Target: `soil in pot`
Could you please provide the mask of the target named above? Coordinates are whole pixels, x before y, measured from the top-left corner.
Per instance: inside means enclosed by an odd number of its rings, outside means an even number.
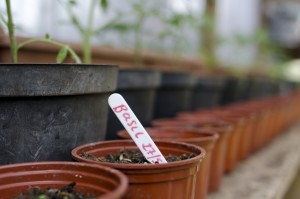
[[[48,193],[53,191],[59,190],[63,188],[65,192],[70,192],[74,189],[79,196],[84,196],[83,199],[120,199],[126,192],[128,184],[128,180],[124,174],[114,169],[98,165],[74,162],[36,162],[32,163],[23,163],[0,166],[0,187],[1,199],[12,199],[13,197],[20,196],[19,198],[25,199],[20,194],[34,195],[39,193],[42,190],[46,190]],[[77,183],[74,187],[72,182]],[[36,197],[33,199],[41,199]],[[40,196],[44,199],[46,197]],[[65,199],[66,197],[61,198]]]
[[[106,155],[103,157],[98,157],[91,154],[80,154],[81,156],[87,159],[100,162],[114,163],[125,164],[150,164],[150,163],[143,155],[139,150],[132,150],[124,148],[123,148],[119,151],[114,153],[110,153]],[[195,157],[195,154],[185,154],[174,156],[176,155],[169,154],[168,156],[164,156],[168,163],[169,162],[184,160]]]
[[[85,194],[79,193],[75,190],[76,182],[73,182],[69,184],[58,189],[55,188],[51,188],[41,189],[38,187],[29,188],[29,190],[19,195],[12,198],[13,199],[93,199],[96,197],[89,196],[85,196]]]
[[[161,75],[158,70],[150,69],[120,69],[118,75],[118,81],[117,88],[116,92],[122,95],[128,104],[136,115],[139,120],[144,126],[148,126],[153,118],[154,106],[154,102],[157,88],[160,84],[161,79]],[[116,132],[124,128],[115,115],[112,110],[109,110],[108,123],[107,125],[106,140],[118,139]]]
[[[97,157],[104,157],[108,154],[118,152],[124,148],[131,150],[138,150],[136,144],[131,140],[115,140],[113,141],[105,141],[83,145],[75,148],[72,152],[74,159],[84,162],[108,166],[119,170],[126,174],[129,180],[129,188],[124,198],[129,199],[141,199],[152,198],[161,199],[170,198],[175,199],[190,198],[194,198],[195,192],[195,187],[196,175],[199,169],[201,160],[204,158],[205,151],[197,146],[179,142],[169,141],[156,141],[156,144],[164,156],[171,154],[175,156],[186,154],[195,154],[195,157],[184,160],[177,161],[164,164],[139,164],[117,163],[101,162],[87,159],[79,155],[84,153],[91,154]]]

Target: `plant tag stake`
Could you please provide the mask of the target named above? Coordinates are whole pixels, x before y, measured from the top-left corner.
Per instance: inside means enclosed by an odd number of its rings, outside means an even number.
[[[161,153],[158,148],[153,141],[142,125],[124,99],[120,94],[115,93],[111,95],[110,96],[108,100],[109,105],[118,118],[129,134],[144,156],[147,160],[153,164],[158,163],[167,163],[166,159],[164,157]]]

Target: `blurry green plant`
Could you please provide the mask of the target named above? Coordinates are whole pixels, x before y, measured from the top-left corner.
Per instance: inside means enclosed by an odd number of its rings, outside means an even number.
[[[145,47],[144,42],[145,35],[146,36],[153,36],[152,31],[153,30],[146,30],[145,27],[146,22],[149,18],[154,17],[158,14],[158,9],[153,7],[149,6],[144,2],[137,0],[131,0],[133,1],[128,1],[128,3],[132,8],[132,12],[128,13],[120,13],[120,20],[116,21],[110,28],[110,30],[117,32],[120,34],[129,33],[133,33],[133,39],[134,61],[134,65],[137,66],[141,66],[142,64],[142,53]],[[135,18],[133,19],[135,20],[125,21],[131,18]]]
[[[214,29],[215,25],[214,14],[214,4],[215,6],[214,0],[210,0],[206,2],[206,7],[204,13],[197,9],[191,4],[189,6],[189,2],[185,2],[185,8],[183,13],[179,17],[182,21],[181,24],[185,24],[190,31],[194,31],[198,37],[198,44],[196,44],[196,52],[200,60],[207,69],[211,69],[217,65],[217,60],[215,54],[215,46],[219,43],[224,41],[218,37],[215,33]],[[187,41],[188,45],[192,42],[194,43],[197,41],[193,41],[189,40],[191,41]],[[178,18],[177,14],[175,12],[175,18],[179,19]],[[181,39],[185,38],[182,34]]]
[[[280,78],[284,78],[284,66],[287,62],[291,60],[291,58],[283,47],[271,40],[269,33],[265,28],[260,28],[256,33],[254,39],[257,43],[258,47],[257,58],[256,57],[258,67],[268,65],[269,62],[272,67],[268,67],[269,69],[269,74],[271,77]]]
[[[201,38],[201,42],[199,39],[199,42],[197,46],[197,53],[199,58],[203,64],[207,69],[211,69],[218,65],[218,61],[216,57],[214,52],[215,50],[215,46],[220,44],[225,41],[224,40],[215,34],[214,31],[215,21],[211,14],[205,11],[202,15],[200,12],[196,12],[191,9],[192,8],[187,7],[186,12],[180,16],[176,16],[177,14],[175,13],[175,21],[180,21],[179,25],[175,23],[174,25],[176,25],[178,29],[182,29],[181,24],[186,24],[190,30],[192,30],[196,32],[199,38]],[[184,38],[184,35],[180,36]]]
[[[286,51],[283,47],[271,40],[269,33],[265,28],[260,28],[254,35],[253,41],[254,43],[255,41],[258,46],[258,55],[262,55],[262,61],[264,57],[273,57],[279,63],[285,62],[290,59]],[[260,60],[258,56],[258,61]]]
[[[252,69],[259,70],[265,70],[270,76],[275,77],[281,78],[283,74],[283,65],[291,59],[288,55],[286,51],[283,47],[271,40],[269,33],[266,28],[262,27],[256,31],[253,35],[247,36],[240,35],[238,34],[234,36],[232,40],[227,42],[234,42],[240,48],[241,48],[250,44],[255,44],[257,48],[256,58],[253,61],[252,65]]]
[[[77,5],[78,7],[78,2],[75,0],[58,0],[69,16],[71,23],[80,35],[82,40],[81,47],[82,52],[83,56],[83,63],[91,63],[92,58],[91,45],[92,36],[93,37],[101,35],[104,31],[113,30],[121,30],[129,28],[118,22],[122,17],[121,13],[118,13],[109,20],[104,23],[94,27],[96,8],[100,12],[104,13],[108,11],[109,5],[109,0],[90,0],[89,8],[87,12],[88,14],[86,23],[81,23],[80,20],[81,16],[76,12],[74,10]]]
[[[13,19],[12,13],[11,4],[10,0],[6,0],[6,12],[7,16],[5,16],[1,13],[0,12],[0,17],[2,22],[7,29],[10,42],[10,51],[11,59],[12,63],[17,63],[18,61],[18,52],[24,47],[31,44],[41,42],[48,43],[52,45],[60,47],[60,50],[56,58],[56,63],[61,63],[65,60],[68,55],[77,63],[81,63],[80,59],[77,55],[69,46],[54,40],[47,34],[46,34],[45,38],[35,39],[29,39],[24,41],[20,43],[17,43],[15,35],[15,25]]]
[[[186,48],[190,47],[189,43],[190,41],[185,34],[185,30],[189,29],[192,24],[191,23],[191,19],[192,15],[189,14],[191,13],[181,13],[173,11],[168,15],[164,15],[166,14],[161,13],[157,16],[165,26],[165,29],[161,32],[160,33],[158,38],[161,40],[167,40],[167,39],[171,40],[171,53],[173,58],[173,66],[178,69],[179,68],[183,53],[185,52]]]
[[[125,22],[119,21],[112,29],[120,33],[131,32],[133,32],[134,38],[133,42],[134,56],[134,65],[137,66],[141,66],[142,64],[142,58],[143,44],[144,24],[147,18],[150,14],[150,10],[144,9],[144,6],[139,2],[132,2],[133,3],[132,5],[133,13],[131,13],[135,19],[135,21],[131,22]]]
[[[218,61],[215,54],[215,47],[223,43],[224,41],[222,38],[215,34],[214,27],[215,29],[215,19],[209,13],[205,12],[201,18],[192,18],[194,19],[194,23],[198,33],[201,37],[202,38],[202,42],[198,45],[198,51],[200,59],[205,63],[205,65],[208,69],[212,69],[218,65]]]
[[[282,67],[285,62],[290,59],[285,50],[279,45],[272,41],[268,32],[265,28],[261,28],[256,31],[253,35],[246,36],[241,34],[237,34],[229,38],[225,38],[219,36],[213,32],[215,24],[215,21],[209,12],[205,12],[203,16],[195,15],[190,10],[190,18],[192,25],[202,38],[203,41],[199,45],[199,57],[205,64],[209,69],[214,67],[218,65],[218,61],[214,53],[214,47],[221,45],[230,43],[234,45],[239,49],[245,47],[250,44],[252,45],[255,44],[257,48],[257,56],[253,61],[252,66],[258,68],[273,66],[268,69],[270,74],[273,76],[280,76],[282,73]],[[239,74],[238,69],[232,69],[233,73]],[[207,32],[212,34],[206,34],[207,38],[203,38],[203,33]],[[221,63],[224,65],[227,63]]]

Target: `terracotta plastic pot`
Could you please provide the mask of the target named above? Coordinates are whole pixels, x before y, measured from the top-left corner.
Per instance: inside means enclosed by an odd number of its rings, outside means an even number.
[[[242,142],[243,135],[245,132],[245,122],[244,120],[239,114],[229,111],[224,108],[218,108],[210,110],[202,111],[201,110],[194,113],[189,113],[181,114],[177,117],[183,120],[196,121],[205,121],[212,122],[216,120],[220,120],[229,123],[232,127],[232,131],[229,136],[228,141],[225,160],[225,172],[232,172],[237,164],[239,160],[238,152]]]
[[[199,171],[197,175],[196,188],[195,199],[205,199],[208,191],[209,176],[211,161],[212,152],[216,141],[219,137],[217,133],[209,130],[201,130],[193,128],[181,128],[171,127],[169,128],[148,128],[146,129],[150,136],[151,137],[156,140],[172,140],[189,143],[190,144],[194,144],[201,147],[206,151],[206,155],[203,161]],[[130,139],[130,135],[124,130],[118,132],[118,136],[126,139]],[[211,163],[214,164],[214,162]]]
[[[225,167],[226,154],[228,146],[228,139],[231,133],[231,128],[225,127],[211,127],[212,130],[217,132],[219,134],[219,138],[216,143],[213,151],[212,158],[212,162],[214,162],[215,163],[211,165],[210,179],[209,188],[209,192],[214,192],[218,191],[221,185]]]
[[[148,198],[163,199],[169,198],[173,199],[194,198],[195,192],[196,175],[200,166],[200,162],[203,158],[205,154],[204,150],[197,146],[185,143],[166,141],[157,141],[156,143],[161,152],[166,156],[170,154],[174,155],[191,154],[196,154],[195,158],[163,164],[124,164],[100,162],[86,159],[79,155],[83,153],[91,154],[100,157],[102,157],[110,153],[114,153],[124,148],[138,150],[136,144],[131,140],[115,140],[113,141],[103,141],[80,146],[72,150],[72,156],[78,161],[103,165],[111,167],[119,170],[126,174],[129,180],[129,188],[124,198],[129,199],[144,199]]]
[[[213,192],[217,191],[220,187],[225,167],[224,168],[225,162],[225,158],[227,150],[228,143],[228,139],[232,131],[231,124],[216,119],[212,120],[211,118],[206,118],[202,120],[182,120],[178,119],[157,119],[151,122],[153,125],[159,127],[188,127],[202,129],[208,129],[216,132],[220,136],[216,143],[214,149],[212,153],[212,161],[215,164],[211,164],[211,170],[209,180],[210,178],[209,185],[209,192]]]
[[[266,108],[266,107],[261,100],[255,100],[257,101],[252,100],[251,104],[248,104],[245,106],[248,111],[250,111],[255,112],[256,116],[254,119],[254,122],[255,126],[253,132],[252,131],[253,135],[251,141],[251,151],[252,153],[257,151],[262,147],[264,146],[266,142],[265,141],[268,136],[269,122],[269,112]]]
[[[185,119],[184,117],[178,117],[174,118],[166,118],[156,119],[151,122],[152,126],[157,127],[167,127],[165,126],[172,127],[196,127],[194,126],[201,127],[214,127],[229,126],[231,125],[226,122],[222,121],[221,120],[214,117],[207,117],[203,118],[193,119],[195,117],[189,117]]]
[[[213,125],[217,124],[218,120],[221,125],[221,121],[225,124],[231,125],[232,129],[227,142],[227,147],[226,151],[224,167],[224,171],[228,173],[233,171],[238,162],[239,158],[238,157],[238,150],[240,146],[240,142],[243,129],[244,125],[244,121],[240,117],[231,115],[225,111],[217,109],[218,110],[212,111],[206,111],[202,113],[201,111],[200,111],[196,113],[185,114],[185,115],[182,114],[178,117],[180,120],[187,121],[190,123],[194,122],[199,124],[200,125]]]
[[[42,189],[51,188],[60,188],[72,182],[77,182],[75,187],[77,192],[83,193],[88,196],[92,196],[96,199],[119,199],[125,194],[128,184],[128,180],[126,176],[117,170],[107,167],[83,163],[69,162],[40,162],[36,163],[23,163],[0,166],[0,187],[1,199],[10,199],[24,192],[28,191],[29,188],[37,186]]]
[[[254,102],[252,100],[251,103],[248,102],[240,104],[237,104],[228,108],[233,112],[237,112],[240,116],[244,118],[245,122],[244,129],[242,133],[239,150],[239,159],[242,160],[248,157],[251,153],[253,147],[253,143],[257,140],[260,135],[258,132],[258,128],[259,129],[262,122],[261,113],[261,108],[259,111],[252,105],[250,105]]]

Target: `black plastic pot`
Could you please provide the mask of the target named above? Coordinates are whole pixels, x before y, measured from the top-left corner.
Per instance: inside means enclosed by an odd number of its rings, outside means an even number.
[[[194,87],[196,82],[196,76],[190,73],[182,72],[163,72],[161,78],[161,85],[157,91],[155,103],[155,111],[154,118],[160,118],[171,117],[175,116],[179,112],[184,111],[188,111],[190,108],[192,93]]]
[[[161,77],[160,71],[152,69],[120,69],[119,71],[117,91],[116,92],[122,95],[137,117],[144,126],[148,126],[153,118],[154,104],[155,96],[157,87],[160,85]],[[109,109],[108,129],[107,127],[106,139],[109,140],[114,139],[118,139],[117,132],[118,131],[124,128],[113,112]]]
[[[250,80],[250,84],[248,92],[248,99],[258,99],[273,95],[274,93],[272,84],[272,80],[266,77],[251,77]]]
[[[198,76],[196,85],[192,93],[192,97],[191,110],[195,110],[201,108],[209,108],[219,106],[221,102],[222,98],[222,94],[225,83],[225,78],[221,76],[214,76],[210,75],[204,76]]]
[[[279,92],[279,87],[278,80],[269,78],[266,84],[266,88],[268,95],[266,96],[273,96],[278,94]]]
[[[236,95],[236,100],[234,101],[238,102],[245,101],[249,99],[249,91],[251,84],[250,86],[251,82],[251,79],[249,77],[245,76],[246,77],[239,77],[238,79]]]
[[[231,76],[227,78],[226,79],[225,84],[223,90],[222,96],[221,105],[225,105],[237,102],[245,101],[249,99],[250,79],[247,77],[241,76],[239,77]]]
[[[95,141],[104,140],[106,130],[108,106],[107,100],[109,93],[116,89],[117,66],[101,65],[48,64],[1,64],[0,67],[0,135],[0,164],[5,164],[21,162],[57,160],[71,160],[70,151],[76,146]]]
[[[224,83],[224,87],[221,95],[220,105],[225,105],[233,103],[237,101],[238,97],[239,79],[237,77],[233,76],[228,76],[227,78],[226,76]]]
[[[289,93],[297,89],[298,89],[299,85],[299,83],[287,80],[281,80],[279,83],[279,91],[278,91],[279,93],[284,95]]]

